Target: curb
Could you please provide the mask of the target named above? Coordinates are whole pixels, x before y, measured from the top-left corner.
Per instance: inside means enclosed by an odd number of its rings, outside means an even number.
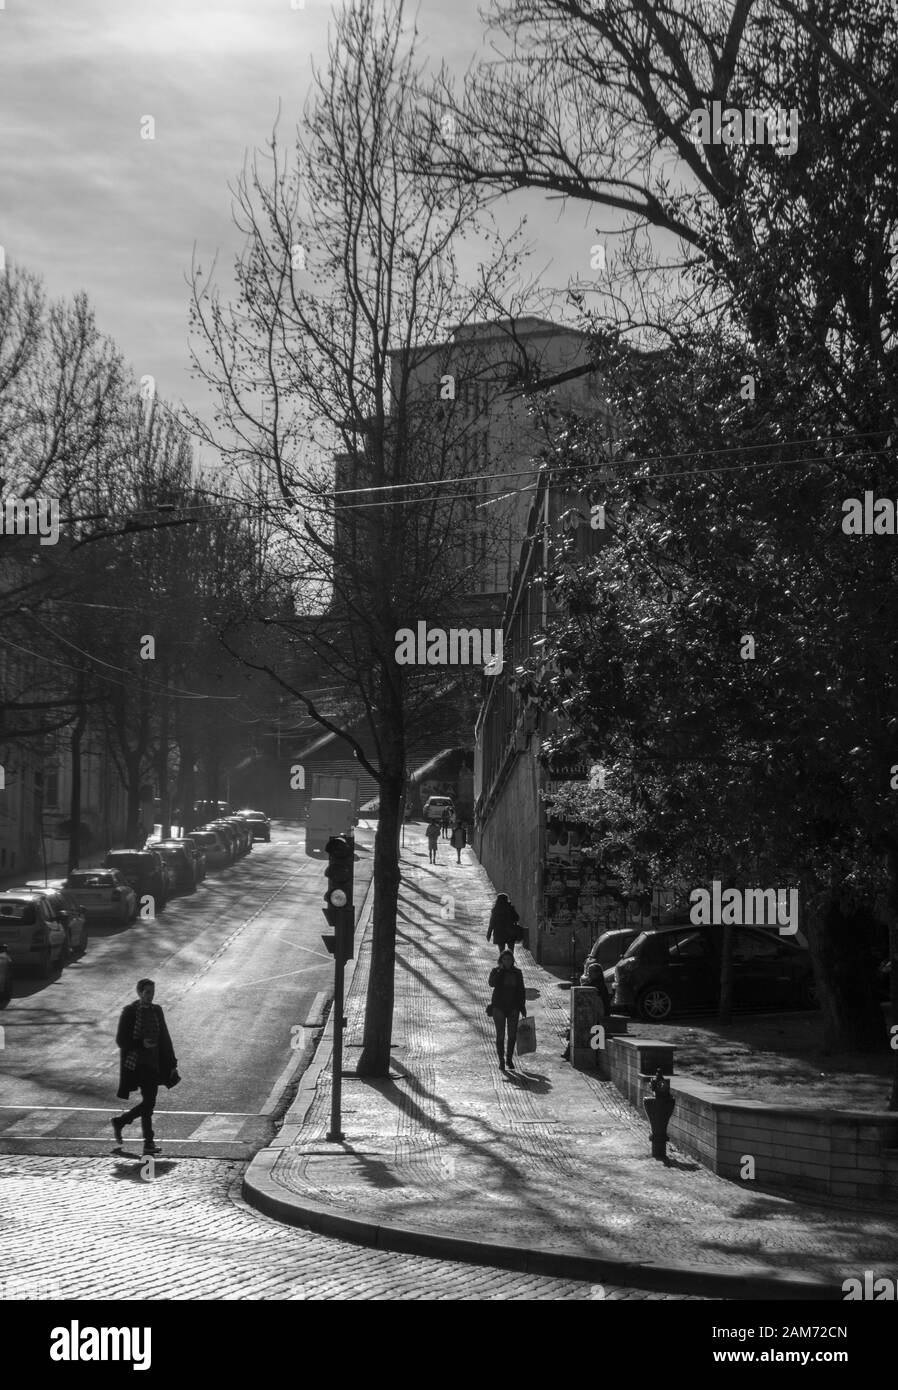
[[[340,1214],[330,1207],[287,1192],[271,1175],[281,1150],[271,1146],[258,1153],[244,1176],[242,1194],[249,1205],[281,1222],[378,1250],[434,1257],[525,1273],[595,1282],[604,1279],[620,1285],[658,1292],[697,1294],[719,1299],[779,1301],[842,1301],[841,1285],[758,1268],[741,1272],[726,1272],[711,1266],[634,1262],[603,1256],[589,1256],[570,1251],[553,1252],[526,1246],[492,1245],[488,1239],[455,1237],[410,1226],[380,1223],[365,1217]]]

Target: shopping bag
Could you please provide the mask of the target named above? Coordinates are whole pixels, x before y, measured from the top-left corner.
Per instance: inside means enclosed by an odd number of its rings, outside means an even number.
[[[519,1020],[516,1044],[516,1050],[519,1055],[535,1052],[537,1044],[536,1037],[535,1021],[532,1017],[528,1016]]]

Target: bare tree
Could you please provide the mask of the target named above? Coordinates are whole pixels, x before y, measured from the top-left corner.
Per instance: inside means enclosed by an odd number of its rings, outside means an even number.
[[[460,678],[459,670],[398,665],[396,633],[422,619],[438,622],[470,612],[477,567],[469,552],[471,488],[459,461],[459,442],[467,426],[453,400],[455,381],[478,370],[458,343],[438,349],[453,328],[483,317],[515,282],[520,254],[489,228],[477,190],[436,183],[419,159],[420,122],[414,49],[403,29],[403,4],[356,0],[340,14],[331,40],[326,71],[318,74],[292,163],[273,136],[266,160],[258,156],[236,185],[237,219],[247,237],[235,302],[226,306],[197,267],[194,279],[194,319],[205,353],[196,363],[216,393],[218,429],[194,421],[199,434],[236,463],[255,463],[265,471],[268,512],[280,532],[279,564],[288,577],[295,617],[263,620],[290,633],[298,661],[274,668],[257,633],[229,634],[250,661],[269,672],[323,728],[341,735],[380,786],[380,813],[375,845],[372,959],[360,1073],[386,1076],[390,1063],[400,818],[409,741]],[[454,252],[462,235],[478,236],[483,250],[479,285],[469,290],[458,279]],[[297,671],[302,653],[337,689],[314,699]]]

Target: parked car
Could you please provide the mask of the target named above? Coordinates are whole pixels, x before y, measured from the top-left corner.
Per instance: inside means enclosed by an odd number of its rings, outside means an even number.
[[[605,977],[615,1004],[634,1010],[644,1020],[661,1022],[683,1009],[713,1008],[719,1001],[721,928],[704,926],[682,925],[642,932]],[[761,929],[734,927],[733,966],[734,1003],[738,1006],[785,1007],[816,1007],[817,998],[809,952],[789,939]]]
[[[188,856],[193,868],[195,883],[201,882],[206,877],[206,868],[205,855],[194,834],[180,837],[170,837],[166,839],[159,837],[151,837],[146,840],[145,848],[160,850],[167,847],[180,848],[184,850]]]
[[[135,891],[139,904],[144,897],[153,897],[155,914],[163,911],[175,888],[175,874],[156,850],[114,850],[107,853],[104,863],[106,868],[118,870]]]
[[[164,864],[171,870],[174,877],[174,893],[193,893],[196,889],[196,879],[195,860],[180,842],[168,842],[155,845],[154,850],[162,859]]]
[[[247,822],[252,832],[254,840],[258,839],[270,843],[271,835],[271,821],[264,812],[248,809],[244,809],[234,813]]]
[[[0,892],[0,939],[5,944],[13,966],[36,966],[43,979],[49,977],[55,964],[62,964],[66,956],[67,940],[64,924],[56,918],[50,902],[40,893],[33,893],[25,889],[13,889]]]
[[[223,819],[233,828],[238,838],[238,852],[242,855],[250,853],[253,847],[254,837],[252,829],[248,822],[243,818],[238,816],[229,816]]]
[[[215,822],[211,822],[202,827],[203,831],[217,834],[224,846],[227,854],[227,861],[230,865],[235,862],[239,855],[237,833],[233,827],[220,820]]]
[[[26,884],[28,890],[42,895],[50,902],[54,915],[63,925],[66,932],[67,944],[66,957],[82,956],[86,952],[88,941],[87,916],[83,906],[63,887],[65,880],[52,880],[47,882],[33,881]]]
[[[199,819],[205,818],[214,819],[231,814],[231,808],[228,802],[220,801],[203,800],[194,803],[194,818]]]
[[[204,855],[207,870],[216,870],[225,867],[234,860],[229,846],[220,832],[213,830],[194,830],[191,834],[191,838],[198,844]]]
[[[429,796],[423,806],[423,817],[428,820],[442,820],[443,814],[447,808],[454,813],[454,804],[451,797],[443,796]]]
[[[583,973],[586,973],[587,966],[595,960],[606,972],[615,965],[640,933],[640,928],[617,928],[601,933],[593,945],[584,965]]]
[[[64,881],[64,889],[84,908],[89,923],[102,920],[110,920],[123,924],[133,921],[137,914],[139,904],[137,894],[118,869],[105,869],[73,870]]]
[[[245,821],[235,817],[222,817],[208,823],[206,828],[219,829],[232,839],[234,858],[243,857],[252,848],[252,835]]]

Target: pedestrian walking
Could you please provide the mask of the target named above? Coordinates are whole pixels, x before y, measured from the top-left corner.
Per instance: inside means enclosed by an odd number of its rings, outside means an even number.
[[[445,840],[450,838],[454,818],[452,808],[448,805],[444,810],[442,816],[442,835]]]
[[[440,824],[435,820],[431,820],[428,825],[426,832],[426,836],[428,841],[429,855],[429,862],[436,864],[436,852],[437,846],[440,836]]]
[[[452,832],[451,839],[451,845],[457,850],[457,863],[461,864],[461,850],[467,845],[467,835],[466,824],[463,820],[458,822]]]
[[[117,1143],[121,1144],[123,1127],[140,1116],[144,1143],[143,1151],[146,1156],[161,1152],[154,1139],[153,1116],[159,1085],[170,1088],[178,1083],[177,1062],[162,1008],[154,1003],[155,985],[149,978],[137,982],[138,999],[123,1009],[116,1034],[116,1043],[121,1053],[120,1083],[117,1094],[120,1099],[127,1100],[133,1091],[140,1089],[141,1101],[129,1111],[111,1121]]]
[[[520,969],[515,966],[513,953],[505,948],[500,954],[497,964],[490,973],[488,982],[493,991],[488,1011],[492,1016],[496,1033],[496,1048],[501,1070],[515,1070],[513,1055],[517,1038],[519,1018],[526,1017],[526,998],[523,975]]]
[[[509,948],[512,952],[515,944],[523,935],[516,910],[504,893],[498,894],[492,909],[486,938],[488,942],[492,940],[499,949]]]

